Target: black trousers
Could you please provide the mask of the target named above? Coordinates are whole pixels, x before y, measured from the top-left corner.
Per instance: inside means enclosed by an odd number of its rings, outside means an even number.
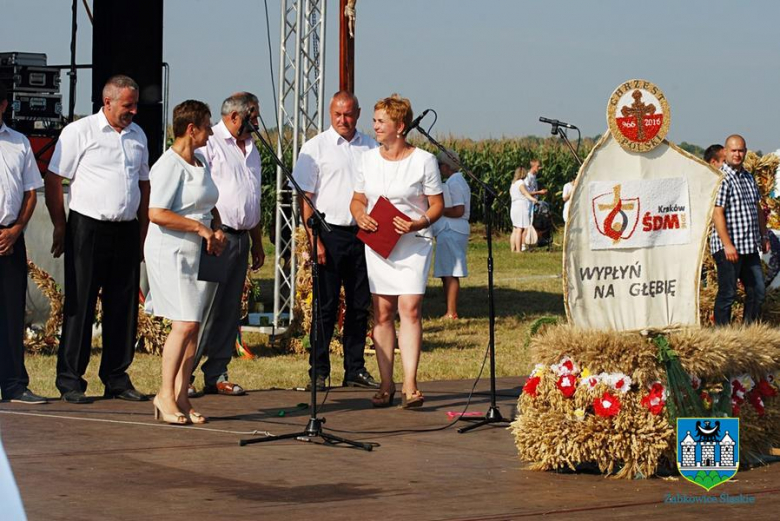
[[[311,352],[310,365],[313,356],[317,356],[317,373],[327,377],[330,373],[329,347],[337,317],[341,285],[344,286],[346,307],[343,330],[343,342],[345,378],[350,378],[365,369],[364,355],[368,310],[371,301],[366,264],[364,245],[356,236],[358,227],[332,226],[332,232],[322,232],[321,238],[326,250],[326,264],[320,267],[319,297],[322,321],[312,320],[313,327],[319,323],[318,341]]]
[[[24,392],[29,383],[29,377],[24,365],[24,322],[26,302],[27,276],[26,250],[24,237],[22,234],[14,245],[12,254],[0,256],[0,388],[3,399],[11,399]]]
[[[133,387],[126,372],[133,359],[137,327],[140,265],[140,242],[138,221],[117,222],[99,221],[72,211],[68,218],[65,241],[64,321],[61,341],[58,353],[56,386],[63,394],[72,390],[86,392],[87,382],[83,377],[90,359],[93,321],[98,293],[102,288],[102,340],[103,348],[99,375],[108,392],[120,392]]]

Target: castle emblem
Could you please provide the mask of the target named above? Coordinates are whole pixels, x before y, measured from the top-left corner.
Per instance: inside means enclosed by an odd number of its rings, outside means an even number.
[[[690,481],[708,490],[728,480],[736,474],[739,466],[739,418],[679,418],[677,422],[677,464],[681,475]]]

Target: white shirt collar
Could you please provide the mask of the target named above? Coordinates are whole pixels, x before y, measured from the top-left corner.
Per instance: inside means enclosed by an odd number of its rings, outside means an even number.
[[[99,127],[102,130],[109,129],[116,132],[116,130],[109,122],[104,114],[103,107],[96,113]],[[120,133],[129,132],[135,132],[135,125],[131,122],[128,126],[123,129]]]
[[[238,140],[232,135],[225,125],[223,120],[220,120],[217,124],[212,127],[212,130],[216,136],[226,141],[234,142],[237,145]],[[244,140],[246,144],[251,143],[251,137]]]
[[[350,144],[356,145],[360,144],[361,137],[361,133],[356,130],[355,133],[350,141],[348,141],[342,136],[330,125],[328,131],[334,144],[339,145],[344,142],[348,142]]]
[[[3,122],[1,123],[0,124],[0,133],[7,132],[9,131],[8,128],[4,122]]]

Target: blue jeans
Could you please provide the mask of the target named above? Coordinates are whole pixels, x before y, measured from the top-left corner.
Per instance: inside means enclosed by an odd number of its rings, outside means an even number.
[[[737,279],[742,280],[745,289],[744,316],[743,323],[748,324],[754,322],[760,317],[761,308],[765,295],[764,275],[762,269],[759,253],[744,255],[740,254],[736,263],[726,260],[724,250],[720,250],[713,255],[717,267],[718,289],[714,307],[715,325],[728,325],[731,320],[731,309],[737,293]]]

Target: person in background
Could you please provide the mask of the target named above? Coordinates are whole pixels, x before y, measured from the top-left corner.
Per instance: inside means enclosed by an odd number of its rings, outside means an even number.
[[[208,358],[201,366],[204,376],[204,394],[235,396],[244,395],[245,391],[241,385],[230,381],[227,369],[234,351],[241,320],[241,300],[250,254],[252,260],[251,269],[258,270],[266,261],[262,241],[261,202],[261,158],[250,133],[250,127],[244,124],[247,119],[257,126],[259,107],[257,96],[247,92],[238,92],[225,99],[221,107],[221,121],[213,127],[213,134],[199,151],[206,162],[219,193],[216,205],[221,221],[221,229],[225,234],[227,242],[225,247],[227,279],[219,284],[213,302],[208,306],[200,334],[195,362],[196,368],[204,353]],[[188,389],[191,396],[197,395],[193,386]]]
[[[710,250],[717,266],[718,290],[714,306],[715,325],[728,325],[731,321],[731,309],[737,294],[737,281],[742,280],[745,292],[743,323],[748,324],[759,319],[765,294],[764,275],[759,254],[768,252],[770,247],[764,212],[760,203],[761,197],[753,176],[743,168],[743,164],[747,150],[746,143],[743,137],[735,134],[728,137],[725,143],[726,158],[721,170],[724,175],[716,197],[712,220],[714,225],[710,238]]]
[[[470,229],[469,223],[471,194],[470,188],[458,166],[453,160],[441,151],[437,156],[439,168],[442,178],[446,180],[444,187],[445,206],[443,216],[434,225],[434,234],[436,238],[436,248],[434,264],[434,276],[442,279],[447,310],[443,318],[458,319],[457,304],[461,278],[468,277],[467,260],[467,252]],[[459,162],[459,156],[453,151],[447,151]]]
[[[195,100],[186,100],[173,109],[173,144],[154,165],[150,173],[151,188],[149,215],[151,223],[145,244],[145,255],[150,289],[145,308],[156,316],[171,320],[171,330],[164,344],[162,356],[162,381],[160,389],[154,399],[155,417],[172,424],[206,423],[207,419],[191,407],[188,394],[188,387],[193,369],[200,325],[217,289],[217,283],[198,280],[198,273],[202,246],[211,254],[219,255],[225,247],[226,239],[222,231],[219,213],[215,207],[219,195],[204,158],[194,151],[205,145],[211,134],[210,111],[206,104]]]
[[[562,198],[564,202],[563,211],[562,216],[565,224],[568,221],[570,204],[572,195],[576,184],[576,177],[575,180],[566,183],[563,188],[562,193]]]
[[[540,168],[540,162],[537,158],[530,161],[530,166],[525,182],[527,188],[530,195],[536,198],[541,195],[546,195],[548,191],[547,189],[539,189],[538,182],[538,176]],[[533,205],[531,205],[531,216],[533,216]]]
[[[127,76],[119,75],[109,78],[102,91],[103,107],[95,114],[70,123],[61,132],[45,177],[46,203],[54,227],[51,251],[55,259],[65,253],[64,319],[58,355],[56,385],[65,401],[72,404],[92,403],[93,398],[86,396],[87,382],[84,378],[92,347],[92,333],[98,293],[102,290],[102,356],[99,375],[105,387],[104,396],[133,401],[147,401],[147,397],[134,389],[127,371],[133,360],[137,328],[140,272],[143,245],[148,225],[149,172],[147,139],[143,131],[133,120],[137,112],[139,89],[137,83]],[[69,213],[66,221],[63,196],[63,178],[69,180]]]
[[[719,170],[722,166],[725,160],[726,152],[723,145],[717,144],[713,144],[706,149],[704,153],[704,161],[710,165],[714,168]]]
[[[513,229],[510,239],[510,247],[512,252],[517,252],[526,251],[527,248],[523,241],[526,230],[531,224],[532,205],[538,201],[529,191],[526,184],[526,179],[529,172],[523,167],[518,167],[509,190],[511,200],[510,215],[512,221]]]
[[[3,121],[2,116],[8,105],[8,93],[5,86],[0,82],[0,187],[0,276],[0,391],[3,400],[32,404],[46,404],[46,399],[34,393],[28,388],[29,378],[24,362],[25,309],[28,278],[27,271],[27,259],[24,230],[36,206],[36,189],[44,186],[28,138],[8,127]]]
[[[381,378],[380,389],[371,400],[374,407],[388,407],[392,404],[395,392],[393,377],[394,350],[396,343],[395,316],[400,314],[400,330],[398,341],[403,367],[402,408],[422,407],[424,398],[416,383],[422,344],[422,303],[426,288],[432,253],[432,233],[428,228],[441,217],[444,208],[440,175],[435,156],[406,142],[404,131],[414,120],[410,101],[395,94],[377,102],[374,107],[373,125],[377,140],[382,146],[366,152],[362,156],[350,209],[359,227],[369,233],[378,231],[378,223],[369,214],[380,197],[385,197],[411,220],[394,217],[392,226],[401,237],[387,259],[365,246],[369,284],[373,299],[374,324],[373,335]]]

